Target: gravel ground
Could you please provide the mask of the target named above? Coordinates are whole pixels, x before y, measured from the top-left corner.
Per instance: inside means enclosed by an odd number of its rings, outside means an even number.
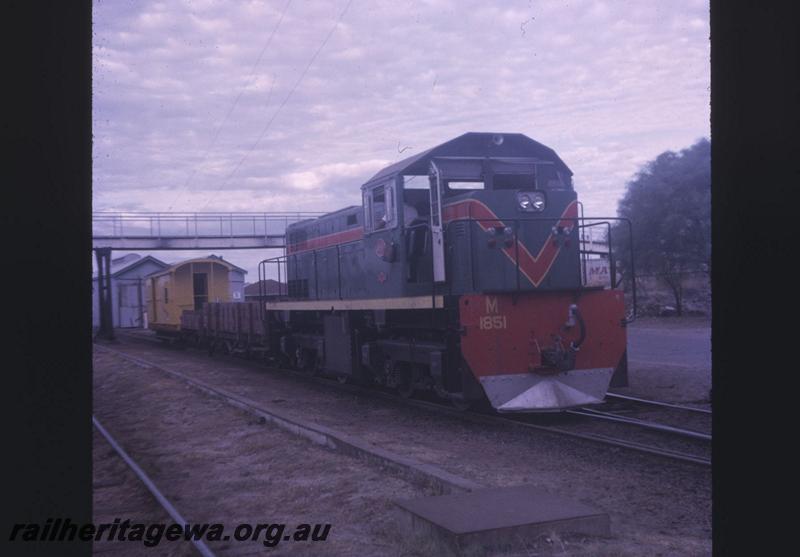
[[[115,519],[130,520],[131,524],[172,523],[171,519],[134,473],[99,432],[95,430],[93,438],[93,523],[98,524],[112,524]],[[93,544],[93,553],[127,557],[141,555],[144,548],[141,542],[111,542],[104,539]],[[166,544],[160,547],[149,550],[153,554],[186,557],[197,555],[191,544]]]
[[[670,329],[706,329],[711,327],[711,318],[702,316],[686,316],[676,317],[639,317],[630,325],[639,328],[656,328],[661,330]]]
[[[250,415],[192,389],[158,371],[143,369],[112,354],[94,353],[95,415],[191,523],[224,523],[228,529],[239,523],[287,523],[290,528],[299,523],[328,523],[333,524],[328,541],[312,543],[284,542],[268,552],[272,555],[398,555],[399,534],[394,528],[396,510],[391,499],[425,496],[420,489],[351,458],[327,451],[281,430],[261,424]],[[109,521],[116,517],[172,523],[152,498],[148,507],[146,492],[130,482],[135,478],[98,435],[95,439],[96,493],[96,521]],[[230,542],[208,543],[220,555],[257,555],[267,551],[260,542]],[[154,555],[185,555],[188,542],[163,542],[151,551]],[[141,553],[147,548],[132,542],[117,542],[114,548]],[[125,482],[112,492],[99,486],[113,481],[116,476]]]
[[[639,318],[630,325],[629,335],[629,387],[614,390],[623,394],[670,402],[688,403],[701,408],[710,408],[709,393],[711,386],[711,346],[710,319],[702,317]]]
[[[253,363],[233,361],[226,358],[209,358],[199,351],[177,351],[130,341],[120,348],[248,398],[268,404],[278,404],[294,415],[365,439],[387,449],[438,465],[451,472],[487,485],[538,485],[566,497],[592,505],[611,516],[613,537],[607,540],[555,539],[534,551],[590,555],[706,555],[710,553],[710,471],[693,466],[599,446],[547,434],[480,425],[386,402],[327,390],[321,386],[300,381],[275,371],[260,369]]]
[[[630,362],[629,367],[629,386],[625,388],[615,388],[614,392],[655,400],[693,405],[699,408],[710,408],[709,397],[709,391],[711,387],[711,370],[698,367],[677,367],[661,365],[652,365]]]

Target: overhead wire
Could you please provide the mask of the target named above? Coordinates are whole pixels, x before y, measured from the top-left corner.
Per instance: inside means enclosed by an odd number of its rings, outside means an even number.
[[[175,204],[186,191],[197,171],[197,168],[205,162],[212,148],[215,144],[223,127],[238,104],[246,88],[251,85],[252,80],[255,76],[255,71],[262,59],[264,54],[271,43],[279,28],[289,7],[293,0],[287,0],[276,24],[273,28],[250,71],[249,75],[240,89],[238,94],[223,119],[217,127],[211,142],[206,148],[199,165],[195,165],[184,183],[167,209],[169,212]],[[268,101],[271,99],[272,91],[271,86]],[[274,87],[274,77],[272,85]]]
[[[227,184],[232,176],[236,173],[247,158],[255,149],[262,139],[278,115],[296,90],[315,61],[330,39],[354,0],[348,0],[348,1],[337,20],[331,28],[322,42],[313,55],[295,83],[272,116],[267,122],[256,140],[225,179],[213,196],[209,197],[200,209],[201,211],[206,207],[213,197],[217,196]]]

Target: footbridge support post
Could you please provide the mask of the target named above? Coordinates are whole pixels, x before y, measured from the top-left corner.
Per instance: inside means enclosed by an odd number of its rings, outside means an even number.
[[[98,290],[99,312],[100,323],[97,337],[109,340],[114,340],[111,280],[111,256],[112,250],[108,247],[95,248],[95,252],[98,270]]]

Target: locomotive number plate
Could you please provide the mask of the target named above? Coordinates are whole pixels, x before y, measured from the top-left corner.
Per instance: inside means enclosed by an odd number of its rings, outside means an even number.
[[[507,329],[507,317],[504,315],[487,315],[485,316],[481,316],[479,322],[479,326],[480,330],[503,329]]]

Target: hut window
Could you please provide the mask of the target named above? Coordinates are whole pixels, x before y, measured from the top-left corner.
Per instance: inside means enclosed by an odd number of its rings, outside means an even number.
[[[168,294],[168,290],[165,286],[164,291],[164,302],[165,304],[169,303]]]

